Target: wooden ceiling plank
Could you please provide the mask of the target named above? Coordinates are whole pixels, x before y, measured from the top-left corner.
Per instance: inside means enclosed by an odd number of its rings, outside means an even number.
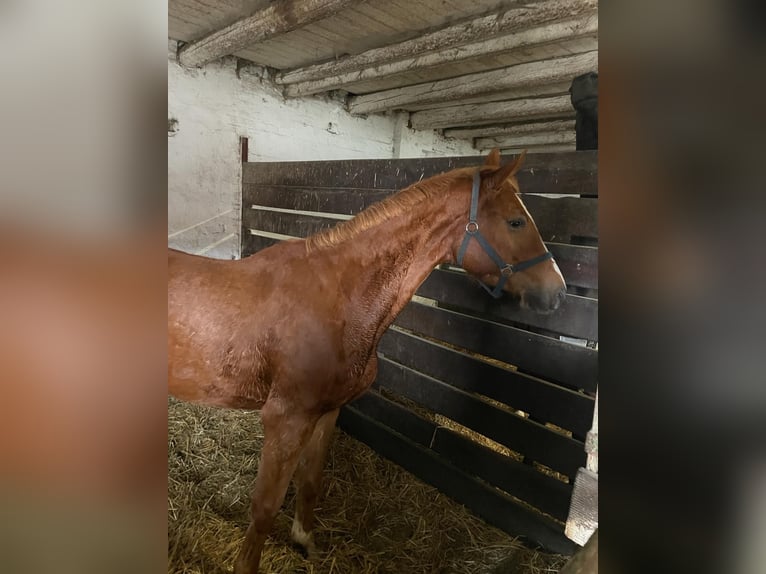
[[[445,137],[461,139],[477,138],[495,136],[521,137],[532,134],[545,132],[546,133],[566,131],[575,131],[575,120],[557,120],[552,121],[532,122],[516,124],[504,124],[481,126],[466,128],[448,129],[443,132]]]
[[[527,48],[532,45],[551,42],[596,32],[598,28],[596,0],[547,0],[542,2],[508,10],[502,14],[481,17],[462,24],[455,25],[399,43],[369,50],[363,53],[282,73],[276,79],[277,83],[288,85],[286,92],[288,96],[301,96],[337,88],[350,83],[426,67],[475,58],[480,56]]]
[[[458,47],[413,56],[403,59],[379,63],[358,71],[348,72],[333,76],[286,85],[284,94],[288,97],[300,97],[335,89],[343,88],[348,90],[350,86],[366,80],[397,79],[403,74],[418,71],[429,71],[436,68],[449,68],[461,65],[468,67],[475,67],[475,71],[488,69],[487,65],[478,61],[481,57],[511,53],[517,51],[525,61],[548,58],[551,54],[567,55],[569,51],[562,51],[555,47],[556,43],[569,41],[574,34],[592,35],[597,29],[597,18],[595,14],[584,18],[564,21],[524,30],[511,34]],[[284,75],[280,74],[275,79],[278,84],[283,83]],[[526,55],[533,52],[535,56],[531,58]],[[349,58],[336,60],[340,63]]]
[[[570,101],[570,97],[566,95],[553,97],[475,104],[459,105],[451,107],[416,112],[410,115],[412,129],[434,129],[487,124],[536,119],[560,119],[574,116],[574,110]]]
[[[571,80],[567,80],[562,82],[550,83],[539,85],[532,85],[499,92],[494,92],[490,94],[482,94],[471,97],[464,97],[457,101],[445,101],[426,104],[417,103],[407,105],[405,109],[411,112],[449,107],[459,104],[506,101],[535,97],[556,96],[567,94],[571,85]]]
[[[502,149],[533,147],[551,145],[574,145],[576,137],[574,129],[567,131],[555,131],[535,133],[515,136],[507,135],[477,138],[474,143],[475,148],[481,150],[490,150],[496,147]]]
[[[430,104],[445,102],[465,103],[460,100],[506,91],[527,89],[527,96],[535,96],[535,86],[571,81],[574,77],[598,69],[598,53],[594,51],[578,55],[527,63],[491,71],[481,72],[438,81],[430,82],[353,97],[349,102],[349,111],[353,114],[366,114],[398,109],[407,109],[411,105],[416,105],[422,108]]]
[[[232,54],[256,43],[302,27],[319,20],[329,17],[358,2],[360,0],[280,0],[253,14],[184,47],[179,53],[179,60],[182,65],[189,67],[198,67],[224,56]]]
[[[554,145],[550,144],[537,146],[514,147],[500,150],[502,155],[518,155],[523,151],[529,153],[554,153],[571,152],[576,151],[576,146],[573,142],[572,144],[564,144]]]

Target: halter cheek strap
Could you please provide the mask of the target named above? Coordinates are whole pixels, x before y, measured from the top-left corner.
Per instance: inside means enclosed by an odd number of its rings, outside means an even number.
[[[466,233],[459,249],[457,259],[458,265],[462,267],[464,257],[471,239],[475,239],[500,270],[500,278],[494,289],[480,280],[479,283],[493,298],[500,298],[504,286],[508,279],[513,273],[525,270],[537,264],[553,258],[552,254],[548,251],[538,256],[512,265],[505,262],[480,232],[477,220],[480,184],[481,180],[479,170],[474,174],[469,217],[469,221],[465,228]]]

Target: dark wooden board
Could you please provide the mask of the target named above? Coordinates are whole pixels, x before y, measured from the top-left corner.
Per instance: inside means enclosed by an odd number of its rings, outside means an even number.
[[[480,319],[464,314],[412,302],[405,307],[395,321],[395,325],[418,333],[516,366],[523,372],[567,386],[576,390],[582,389],[590,393],[595,393],[597,382],[597,366],[598,352],[592,349],[580,347],[519,329]]]
[[[553,552],[571,555],[577,546],[564,536],[562,525],[514,502],[510,497],[456,467],[434,452],[410,440],[381,423],[370,418],[349,407],[342,409],[338,422],[341,429],[368,445],[381,455],[398,464],[422,480],[434,486],[446,495],[467,507],[486,521],[512,535],[524,537],[530,542]]]
[[[547,243],[548,248],[554,256],[566,281],[567,285],[592,289],[598,289],[598,248],[594,247],[579,246],[555,243]]]
[[[442,304],[460,308],[485,315],[492,316],[558,333],[563,335],[595,341],[598,340],[598,300],[575,296],[568,296],[558,310],[548,314],[541,314],[528,309],[522,309],[516,300],[507,295],[499,299],[491,298],[478,283],[466,274],[452,271],[438,269],[433,271],[417,291],[417,295],[437,300]]]
[[[241,252],[241,257],[243,258],[251,255],[274,244],[279,243],[279,239],[270,238],[251,234],[248,228],[243,228],[241,240],[242,241]]]
[[[580,466],[584,466],[586,458],[583,443],[557,433],[541,425],[497,407],[470,394],[387,359],[380,359],[377,380],[381,387],[421,405],[483,435],[559,472],[574,478]]]
[[[303,238],[333,227],[342,221],[335,219],[302,214],[278,212],[251,209],[243,213],[243,226],[252,229]]]
[[[432,449],[460,468],[547,513],[562,521],[567,518],[572,491],[572,486],[538,471],[531,466],[520,462],[475,442],[469,438],[444,427],[440,427],[397,403],[387,399],[374,390],[370,390],[348,406],[368,417],[381,422],[394,431],[421,445]]]
[[[436,424],[420,416],[403,406],[384,397],[372,388],[348,405],[369,417],[381,421],[385,421],[386,425],[414,441],[424,446],[429,447],[433,439],[437,426]]]
[[[544,241],[548,242],[571,243],[574,236],[580,241],[584,238],[598,239],[598,200],[594,198],[575,198],[571,197],[559,198],[551,198],[532,195],[523,195],[523,201],[533,218]]]
[[[303,211],[313,211],[351,215],[355,215],[367,207],[384,199],[394,194],[396,190],[381,190],[333,188],[288,187],[253,184],[243,184],[243,209],[247,209],[254,205]]]
[[[426,178],[460,167],[476,167],[483,163],[482,157],[470,157],[400,159],[384,160],[350,160],[295,162],[263,162],[243,164],[243,183],[252,183],[283,186],[382,189],[398,190]],[[518,176],[521,191],[528,193],[571,194],[596,196],[598,187],[597,168],[598,156],[596,151],[529,154]],[[507,156],[502,159],[503,164],[512,160],[513,156]]]
[[[569,286],[584,287],[593,289],[597,288],[597,249],[589,247],[573,246],[557,244],[548,244],[549,249],[553,252]],[[251,234],[249,228],[245,226],[242,231],[242,257],[246,257],[279,241],[279,240]],[[597,317],[590,320],[590,332],[597,328]],[[544,327],[544,325],[533,322],[527,324]],[[545,321],[544,316],[536,321],[540,323]],[[506,299],[502,298],[500,305],[506,304]],[[513,307],[513,303],[509,300],[507,303]],[[477,285],[476,289],[481,290]]]
[[[243,212],[243,234],[252,229],[302,238],[337,225],[339,220],[311,215],[248,209]],[[597,277],[598,249],[594,247],[589,247],[550,243],[548,247],[556,259],[568,285],[591,288],[597,288]]]
[[[443,456],[453,464],[501,489],[562,521],[567,519],[572,492],[572,485],[541,473],[529,465],[524,464],[475,442],[464,436],[444,427],[439,427],[436,432],[431,448]]]
[[[253,205],[302,211],[355,215],[367,207],[395,193],[395,191],[334,188],[301,188],[270,186],[259,186],[255,184],[245,184],[243,188],[243,211],[248,211]],[[575,235],[580,242],[584,238],[598,238],[597,199],[571,197],[553,198],[525,194],[523,200],[534,219],[544,240],[569,244]]]
[[[395,329],[389,329],[382,338],[378,348],[379,353],[395,361],[462,390],[480,394],[514,408],[528,413],[537,420],[548,422],[573,432],[575,436],[582,437],[590,430],[595,403],[593,398],[535,378],[494,365],[447,347]]]

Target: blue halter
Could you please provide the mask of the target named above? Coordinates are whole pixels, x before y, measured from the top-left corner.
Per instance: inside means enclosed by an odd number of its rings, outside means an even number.
[[[469,219],[465,227],[466,233],[458,252],[457,263],[462,267],[463,259],[471,238],[475,238],[487,254],[500,269],[500,278],[494,289],[488,285],[479,280],[479,284],[493,297],[497,299],[501,297],[503,288],[508,279],[513,273],[525,270],[537,264],[553,258],[552,254],[548,251],[538,256],[512,265],[505,262],[479,231],[479,226],[477,222],[477,217],[479,197],[479,191],[481,180],[479,171],[474,174]]]

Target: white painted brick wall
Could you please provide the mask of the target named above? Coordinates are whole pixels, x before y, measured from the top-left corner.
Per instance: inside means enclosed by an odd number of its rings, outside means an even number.
[[[414,131],[400,124],[396,131],[397,116],[376,115],[363,118],[350,116],[339,102],[318,98],[286,100],[261,77],[262,70],[254,66],[243,69],[237,74],[235,59],[229,58],[197,70],[185,70],[173,60],[173,42],[168,63],[168,117],[177,120],[176,132],[168,136],[168,245],[182,250],[220,258],[239,257],[241,182],[239,136],[249,137],[249,161],[321,160],[470,155],[477,153],[468,142],[445,139],[435,132]],[[395,143],[395,133],[402,139]]]

